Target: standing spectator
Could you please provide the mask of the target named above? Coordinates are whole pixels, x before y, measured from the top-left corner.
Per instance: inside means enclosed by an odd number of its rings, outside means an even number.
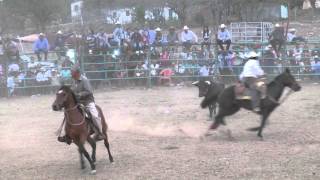
[[[57,75],[57,70],[55,69],[52,70],[51,85],[54,86],[60,86],[60,78],[58,73]]]
[[[39,39],[36,41],[35,42],[33,46],[33,49],[38,58],[38,61],[41,61],[41,58],[40,53],[44,53],[45,57],[45,61],[47,61],[47,57],[49,49],[49,44],[47,39],[43,33],[40,33],[39,35]]]
[[[86,47],[87,50],[86,51],[90,53],[88,54],[96,53],[97,41],[97,39],[95,35],[93,30],[90,30],[88,35],[85,37]]]
[[[169,33],[167,35],[167,40],[169,44],[169,45],[173,45],[179,42],[178,32],[177,34],[175,31],[175,29],[172,25],[169,29]]]
[[[220,30],[218,32],[217,39],[217,43],[222,51],[225,51],[224,47],[223,46],[224,44],[228,45],[226,47],[226,51],[230,50],[229,49],[231,44],[231,36],[229,32],[226,28],[225,24],[221,24],[220,26]]]
[[[68,38],[74,34],[72,33],[65,35],[63,34],[61,30],[60,29],[57,33],[57,36],[54,43],[54,50],[57,51],[58,59],[59,60],[61,60],[61,56],[62,57],[66,55],[67,48],[65,47],[65,43]]]
[[[163,35],[160,28],[159,27],[155,29],[156,33],[155,41],[155,45],[159,45],[157,46],[162,45],[163,41]]]
[[[181,34],[181,40],[185,48],[186,48],[189,52],[193,43],[197,43],[198,42],[198,38],[196,34],[190,30],[188,26],[184,26],[183,31]]]
[[[123,46],[123,44],[125,37],[125,32],[122,26],[121,27],[121,23],[119,22],[120,21],[116,22],[116,27],[113,32],[114,42],[115,40],[118,44],[118,48],[119,47]]]
[[[17,43],[12,40],[12,38],[8,37],[10,38],[8,38],[3,42],[4,44],[4,46],[3,46],[5,54],[6,54],[9,61],[16,61],[18,62],[20,60],[19,51]]]
[[[11,63],[8,67],[8,73],[10,73],[14,75],[14,76],[18,75],[18,74],[20,70],[20,69],[19,65],[15,62]]]
[[[199,69],[199,73],[200,77],[201,77],[205,80],[207,80],[209,76],[209,67],[208,69],[207,65],[203,64],[205,65],[201,66],[200,71]]]
[[[207,50],[210,51],[211,39],[211,31],[210,31],[208,26],[204,26],[202,33],[203,41],[201,44],[201,48],[202,50],[204,46],[207,46]]]
[[[271,34],[269,38],[270,43],[272,46],[272,47],[275,51],[277,55],[277,57],[280,57],[280,52],[281,48],[285,41],[285,37],[284,36],[285,32],[284,31],[284,27],[283,27],[278,24],[276,24],[274,29]]]
[[[156,37],[156,32],[151,26],[150,29],[148,31],[148,41],[149,45],[153,45],[155,41]]]
[[[15,77],[11,74],[10,73],[7,79],[7,84],[8,96],[11,97],[14,95],[15,85]]]
[[[142,50],[142,37],[140,33],[139,32],[138,28],[135,28],[135,30],[133,34],[132,33],[130,40],[131,38],[131,43],[133,48],[134,48],[135,51],[139,51]]]
[[[316,78],[315,79],[319,81],[320,81],[320,60],[318,56],[315,56],[314,59],[314,64],[312,65],[312,69]]]

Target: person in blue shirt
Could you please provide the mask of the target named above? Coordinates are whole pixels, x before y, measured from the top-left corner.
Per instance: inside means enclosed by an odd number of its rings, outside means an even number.
[[[226,47],[226,51],[230,51],[229,50],[229,48],[231,44],[231,36],[228,30],[226,30],[226,26],[223,24],[220,25],[220,30],[218,32],[217,39],[217,43],[222,51],[225,51],[224,46],[223,48],[223,44],[224,44],[228,45]]]
[[[38,58],[38,61],[41,61],[41,58],[40,53],[44,53],[45,57],[45,61],[47,61],[47,57],[49,49],[49,44],[47,39],[43,33],[40,33],[39,35],[39,39],[36,41],[35,42],[33,46],[33,49]]]

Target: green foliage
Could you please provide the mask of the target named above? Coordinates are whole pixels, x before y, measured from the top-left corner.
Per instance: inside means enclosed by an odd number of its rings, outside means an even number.
[[[145,10],[144,6],[140,5],[142,6],[139,6],[135,7],[133,17],[134,17],[134,21],[142,25],[145,23]]]

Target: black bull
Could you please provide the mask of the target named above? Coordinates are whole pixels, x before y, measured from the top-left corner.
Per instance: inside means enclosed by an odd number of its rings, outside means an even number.
[[[209,107],[210,118],[214,117],[213,116],[213,112],[215,116],[216,114],[217,101],[220,94],[223,90],[225,86],[221,83],[217,83],[213,81],[207,81],[202,80],[191,83],[199,88],[199,97],[204,97],[203,101],[201,103],[201,107],[204,108]]]

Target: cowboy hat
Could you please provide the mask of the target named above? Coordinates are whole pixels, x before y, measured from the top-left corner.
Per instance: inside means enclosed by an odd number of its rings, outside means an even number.
[[[154,30],[156,31],[161,31],[161,29],[159,27]]]
[[[281,26],[277,23],[276,22],[275,27],[279,27]]]
[[[45,34],[44,33],[40,33],[39,36],[45,36]]]
[[[226,25],[225,24],[221,24],[220,27],[221,28],[226,28]]]
[[[56,33],[58,34],[62,34],[62,31],[60,30]]]
[[[183,28],[185,30],[189,30],[189,27],[185,25]]]
[[[246,56],[249,58],[257,58],[258,56],[258,54],[256,52],[253,51],[249,52],[250,53]]]
[[[296,29],[292,28],[288,30],[290,31],[288,32],[296,32]]]

